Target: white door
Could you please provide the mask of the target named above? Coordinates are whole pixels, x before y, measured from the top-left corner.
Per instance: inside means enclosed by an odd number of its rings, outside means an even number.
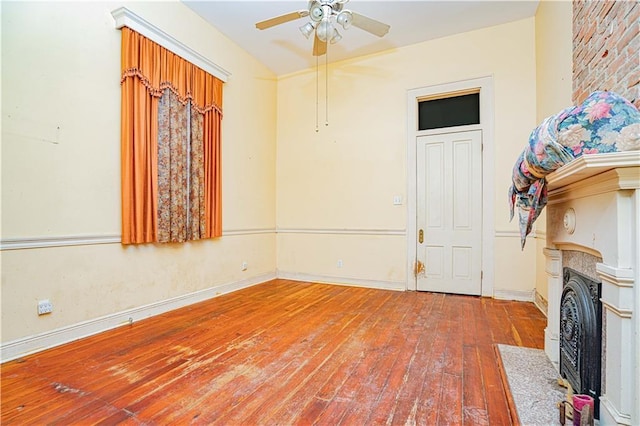
[[[417,260],[424,265],[424,270],[417,275],[417,290],[428,291],[474,295],[481,295],[482,192],[482,172],[481,168],[482,142],[481,130],[469,131],[417,137],[417,227],[418,231]]]

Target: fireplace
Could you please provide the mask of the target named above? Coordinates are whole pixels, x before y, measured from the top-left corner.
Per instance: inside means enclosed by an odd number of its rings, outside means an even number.
[[[561,375],[571,386],[575,394],[585,394],[591,396],[595,401],[599,400],[601,388],[601,339],[602,331],[601,284],[566,266],[563,270],[563,289],[560,304],[560,334],[559,338],[560,350],[559,366]],[[595,418],[599,418],[599,406],[595,405]]]
[[[546,245],[545,249],[548,290],[547,327],[545,331],[545,350],[550,359],[577,392],[595,395],[595,405],[601,424],[640,425],[640,312],[640,151],[623,152],[582,156],[547,176],[548,190]],[[601,333],[601,344],[594,344],[592,349],[585,349],[583,341],[573,340],[576,334],[594,328]],[[595,312],[596,324],[589,320],[579,331],[575,328],[580,315],[591,310]]]

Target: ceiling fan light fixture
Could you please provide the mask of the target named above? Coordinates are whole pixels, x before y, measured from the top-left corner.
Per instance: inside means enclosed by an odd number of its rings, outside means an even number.
[[[316,34],[319,40],[326,42],[331,39],[334,34],[335,29],[333,25],[330,20],[324,18],[318,25],[316,30]]]
[[[333,31],[330,41],[331,44],[335,44],[339,42],[342,38],[341,34],[338,32],[336,28],[334,28]]]
[[[336,19],[337,23],[341,25],[344,29],[348,29],[351,25],[353,20],[353,16],[351,12],[347,10],[344,10],[338,14]]]
[[[300,27],[299,28],[303,35],[308,39],[313,33],[315,29],[315,25],[311,22],[307,22],[306,24]]]
[[[315,22],[319,22],[323,19],[324,15],[324,11],[321,4],[317,1],[316,1],[311,4],[311,5],[309,9],[309,16],[311,20]]]

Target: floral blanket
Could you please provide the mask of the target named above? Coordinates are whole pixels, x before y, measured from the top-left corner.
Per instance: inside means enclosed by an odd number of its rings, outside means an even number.
[[[511,220],[516,206],[518,208],[521,244],[524,249],[527,234],[531,232],[532,226],[547,202],[547,193],[545,176],[574,159],[583,155],[640,149],[640,111],[624,98],[612,92],[598,91],[593,93],[580,105],[567,108],[555,115],[546,118],[530,135],[528,144],[520,155],[513,169],[512,178],[512,185],[509,191]]]

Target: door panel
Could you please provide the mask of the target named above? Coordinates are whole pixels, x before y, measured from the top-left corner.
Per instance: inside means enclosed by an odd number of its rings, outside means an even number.
[[[443,255],[444,251],[444,247],[440,246],[426,246],[426,255],[425,270],[428,270],[431,277],[436,279],[440,279],[444,278],[444,269],[443,265],[444,257]]]
[[[453,228],[457,230],[469,230],[471,227],[471,219],[472,211],[466,207],[470,199],[470,189],[469,182],[473,179],[471,159],[472,159],[471,147],[469,143],[458,141],[453,142],[453,210]]]
[[[425,266],[424,273],[417,277],[417,290],[477,295],[481,295],[482,189],[481,150],[481,130],[425,136],[417,137],[417,219],[418,229],[424,230],[424,243],[417,243],[417,257]]]
[[[440,144],[435,143],[425,146],[427,166],[430,174],[428,181],[424,182],[429,186],[426,188],[431,202],[427,204],[428,212],[427,217],[427,228],[430,230],[442,230],[444,226],[444,198],[445,194],[444,181],[444,147]]]
[[[470,280],[472,277],[472,264],[473,256],[472,251],[470,247],[452,247],[452,273],[454,279],[461,279]]]

